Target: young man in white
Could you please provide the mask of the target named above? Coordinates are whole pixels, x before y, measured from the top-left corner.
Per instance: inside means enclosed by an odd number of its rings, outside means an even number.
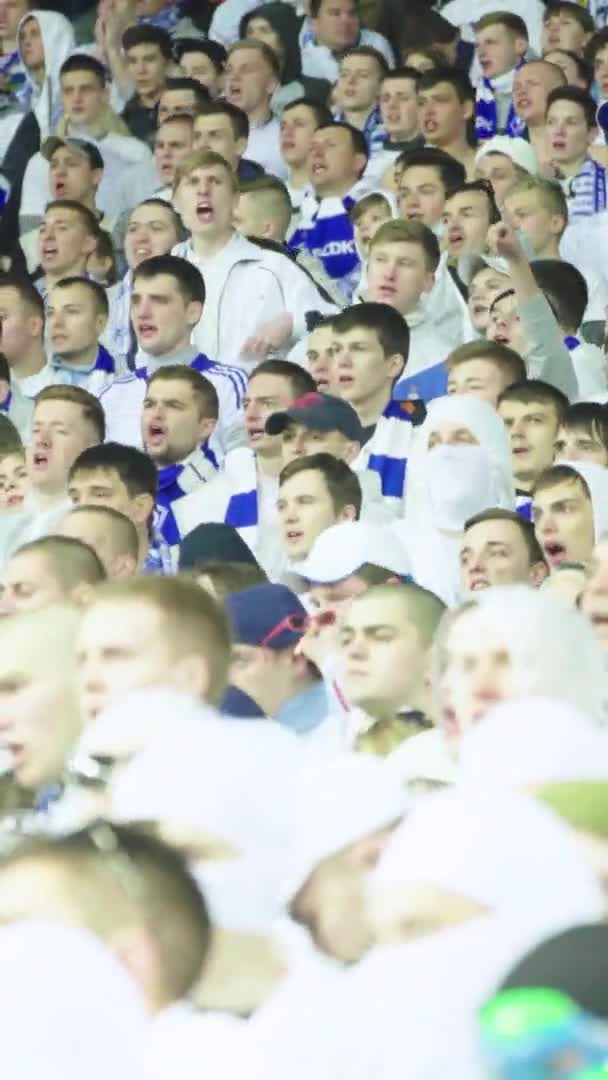
[[[377,185],[392,190],[393,165],[401,152],[422,147],[425,141],[419,130],[417,84],[420,74],[416,69],[409,67],[402,67],[386,73],[380,85],[379,104],[382,125],[385,135],[381,148],[377,148],[368,163],[364,179],[371,187]]]
[[[304,97],[286,105],[280,117],[280,148],[282,156],[288,167],[286,184],[294,210],[298,210],[306,193],[311,191],[309,172],[309,159],[313,136],[318,127],[332,123],[332,116],[326,106]]]
[[[52,353],[49,363],[49,384],[56,384],[80,386],[97,396],[111,382],[116,370],[113,358],[99,342],[108,319],[108,304],[105,290],[98,284],[85,278],[63,278],[52,287],[47,298],[47,327]]]
[[[279,491],[277,503],[279,531],[283,553],[286,561],[285,571],[298,574],[301,564],[307,557],[316,539],[325,529],[342,521],[358,520],[361,510],[361,488],[356,474],[345,462],[324,451],[307,457],[296,459],[282,469],[279,478]]]
[[[502,208],[506,192],[520,179],[528,175],[537,176],[539,164],[532,146],[523,138],[498,135],[481,143],[475,156],[475,178],[486,180],[491,184],[498,207]]]
[[[590,156],[590,148],[597,135],[596,104],[588,94],[574,87],[563,87],[551,92],[547,103],[546,126],[550,157],[567,198],[570,223],[575,223],[586,217],[603,213],[608,208],[608,184],[606,170]]]
[[[27,277],[5,275],[0,282],[0,298],[1,346],[11,368],[11,381],[15,383],[25,397],[34,398],[47,383],[47,358],[44,342],[45,314],[43,298]]]
[[[47,205],[39,232],[40,264],[45,276],[36,280],[36,287],[44,298],[50,289],[62,278],[70,276],[86,276],[87,259],[96,249],[99,228],[96,215],[80,203],[67,200],[57,200]]]
[[[311,0],[309,16],[303,23],[299,37],[299,42],[302,55],[302,69],[305,76],[329,80],[332,84],[336,82],[339,70],[338,57],[348,49],[359,45],[370,46],[381,53],[389,66],[393,67],[394,59],[391,47],[385,38],[379,33],[362,28],[356,0]]]
[[[230,49],[225,69],[225,97],[228,102],[241,108],[248,117],[250,128],[245,157],[260,164],[265,170],[283,179],[287,179],[287,167],[281,156],[279,148],[279,121],[272,113],[270,104],[272,96],[280,81],[280,63],[274,52],[264,43],[250,39],[236,44]]]
[[[241,369],[215,363],[190,343],[193,329],[200,319],[205,301],[205,287],[199,271],[185,260],[169,255],[151,257],[141,263],[134,272],[131,300],[131,319],[139,348],[134,372],[122,379],[117,379],[102,393],[102,403],[107,416],[109,439],[131,445],[140,445],[139,419],[149,377],[162,367],[177,364],[191,367],[205,375],[215,387],[219,400],[219,424],[212,441],[212,449],[219,459],[232,447],[242,443],[242,401],[247,380]]]
[[[475,127],[478,139],[482,140],[503,133],[511,137],[523,134],[524,125],[517,113],[512,98],[514,77],[517,69],[524,63],[524,58],[529,46],[526,22],[519,16],[507,11],[495,11],[481,17],[475,26],[476,54],[482,76],[477,86]]]
[[[513,87],[513,101],[518,114],[526,126],[527,137],[539,160],[544,163],[548,162],[551,156],[547,138],[546,121],[547,100],[552,91],[566,84],[566,79],[560,68],[544,60],[532,60],[520,67],[515,73]]]
[[[234,230],[233,219],[237,199],[236,180],[233,171],[223,158],[211,152],[193,154],[178,170],[174,190],[174,203],[192,239],[174,247],[173,252],[195,265],[205,277],[207,303],[192,338],[201,350],[221,363],[229,360],[249,370],[268,353],[286,350],[306,333],[306,311],[334,312],[335,308],[323,299],[309,278],[288,256],[264,249],[249,241]]]
[[[475,152],[469,137],[469,129],[474,110],[474,90],[467,75],[456,68],[439,68],[425,73],[419,78],[418,87],[419,125],[427,145],[439,148],[449,154],[464,166],[468,178],[473,179]]]
[[[339,76],[335,89],[335,98],[339,106],[335,116],[338,121],[344,121],[362,131],[366,140],[370,157],[383,146],[385,136],[379,106],[379,92],[383,76],[388,73],[388,66],[383,55],[368,46],[359,46],[347,51],[341,58]]]

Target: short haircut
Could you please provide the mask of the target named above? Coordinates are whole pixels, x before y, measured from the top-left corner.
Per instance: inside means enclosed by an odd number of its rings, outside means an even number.
[[[310,0],[310,18],[317,18],[324,0]],[[359,5],[357,0],[355,0],[355,5],[358,14]]]
[[[608,407],[594,402],[579,402],[569,406],[562,417],[561,426],[572,431],[581,431],[591,435],[599,440],[608,451]]]
[[[208,101],[200,107],[197,113],[197,117],[202,116],[215,116],[224,115],[229,118],[232,128],[235,141],[243,139],[248,140],[250,126],[247,114],[237,106],[227,101]]]
[[[593,64],[576,53],[574,51],[562,48],[557,48],[546,51],[549,53],[558,53],[569,58],[576,66],[578,76],[585,84],[588,91],[593,83]],[[553,61],[546,61],[556,66],[559,66]]]
[[[434,48],[430,46],[416,46],[410,47],[407,41],[402,49],[402,61],[405,67],[411,66],[411,57],[416,56],[421,56],[430,62],[434,68],[444,67],[445,63],[445,57],[439,48]],[[420,70],[419,75],[423,73]]]
[[[530,264],[536,282],[545,295],[553,310],[559,324],[565,331],[575,333],[582,323],[588,303],[589,295],[585,279],[579,270],[571,263],[556,259],[536,259]]]
[[[83,388],[75,386],[57,384],[48,386],[38,393],[35,399],[34,411],[43,401],[62,401],[71,403],[80,407],[84,415],[84,419],[94,427],[100,443],[104,442],[106,425],[104,410],[99,400],[93,395]]]
[[[407,613],[406,617],[408,621],[415,625],[422,643],[424,647],[429,648],[433,642],[437,629],[446,609],[446,605],[436,594],[413,582],[392,582],[371,587],[360,599],[374,598],[397,599]]]
[[[21,438],[17,429],[12,421],[5,414],[0,413],[0,454],[5,456],[23,450],[23,446]]]
[[[150,387],[156,382],[173,380],[181,382],[189,386],[194,396],[198,401],[201,414],[204,418],[217,420],[219,415],[219,401],[217,392],[214,385],[204,375],[192,368],[182,365],[168,365],[160,368],[148,379],[147,386]]]
[[[361,327],[371,331],[375,331],[385,356],[389,356],[397,354],[403,356],[405,366],[409,353],[409,330],[406,320],[390,305],[374,302],[365,302],[348,307],[332,319],[332,325],[336,335],[344,334]]]
[[[197,169],[211,168],[217,166],[223,168],[229,178],[233,191],[237,191],[237,181],[228,162],[219,154],[212,151],[207,150],[205,151],[195,151],[183,160],[177,167],[172,189],[175,193],[181,182]]]
[[[407,65],[402,65],[402,66],[388,70],[384,76],[382,82],[384,83],[391,80],[409,80],[413,82],[417,85],[421,77],[421,72],[414,68]]]
[[[463,364],[473,360],[482,360],[493,364],[509,381],[509,385],[526,380],[526,368],[524,360],[519,353],[509,347],[493,341],[474,340],[458,347],[449,354],[446,359],[446,365],[449,373]]]
[[[205,102],[209,100],[209,95],[207,90],[201,83],[196,80],[186,76],[174,76],[166,79],[162,92],[162,94],[173,91],[190,90],[195,96],[197,108],[202,106]]]
[[[461,103],[475,100],[475,90],[467,73],[456,67],[446,66],[430,70],[421,74],[417,83],[417,91],[421,92],[432,89],[440,83],[447,83],[452,86]]]
[[[228,59],[237,51],[246,49],[257,52],[263,57],[276,79],[280,82],[281,74],[281,62],[277,54],[264,42],[252,39],[245,39],[236,42],[229,47],[228,52]]]
[[[523,404],[543,404],[552,406],[560,423],[564,414],[569,406],[568,398],[559,390],[550,384],[538,379],[527,379],[513,385],[504,390],[498,401],[498,406],[509,401],[519,402]]]
[[[179,215],[171,203],[156,197],[152,197],[143,200],[129,212],[128,219],[137,210],[144,206],[154,206],[169,213],[172,219],[178,240],[184,240],[187,234]],[[105,231],[102,228],[101,232]]]
[[[189,38],[183,38],[173,42],[175,54],[180,63],[184,55],[196,53],[202,53],[208,57],[218,74],[222,73],[227,57],[227,51],[221,44],[215,41]]]
[[[98,233],[96,246],[94,254],[99,259],[110,260],[110,264],[105,273],[105,281],[107,288],[116,283],[118,279],[116,255],[110,234],[104,228],[100,228]],[[91,282],[91,278],[86,278],[87,282]]]
[[[521,37],[528,41],[528,30],[525,21],[519,16],[508,11],[495,11],[482,16],[474,25],[475,33],[495,25],[500,25],[506,28],[514,37]]]
[[[608,26],[595,32],[585,47],[585,61],[593,68],[598,53],[608,46]]]
[[[277,178],[271,175],[263,175],[240,183],[240,195],[253,195],[256,211],[263,216],[267,216],[276,222],[282,236],[286,235],[292,216],[291,200],[286,186]]]
[[[558,87],[550,92],[547,99],[546,114],[554,103],[560,101],[565,101],[578,105],[582,110],[587,128],[590,129],[597,127],[596,113],[597,109],[597,105],[589,93],[581,88],[575,86],[565,85],[567,86]]]
[[[540,492],[563,483],[578,483],[582,488],[588,499],[592,499],[588,484],[582,475],[574,467],[564,464],[557,464],[551,466],[543,471],[534,484],[532,491],[533,496]]]
[[[149,575],[136,577],[102,586],[97,594],[95,603],[132,603],[138,606],[147,605],[158,610],[164,624],[163,634],[176,658],[191,655],[205,656],[209,663],[209,690],[206,699],[212,704],[217,704],[226,688],[230,658],[231,640],[227,618],[218,604],[192,581],[184,578]]]
[[[525,543],[531,565],[540,562],[544,562],[543,552],[537,540],[533,523],[523,517],[517,512],[499,508],[493,508],[481,512],[468,519],[465,523],[464,529],[465,533],[471,528],[478,524],[493,521],[508,521],[517,526]]]
[[[303,96],[289,102],[282,111],[282,115],[286,113],[290,110],[298,106],[305,106],[314,114],[316,121],[317,127],[321,127],[331,125],[333,118],[330,109],[324,104],[309,97]]]
[[[102,88],[107,83],[106,71],[102,63],[94,57],[90,55],[82,53],[75,53],[67,58],[62,65],[60,69],[60,78],[73,72],[79,72],[86,71],[94,74]]]
[[[351,56],[361,56],[373,59],[377,64],[383,74],[386,74],[389,70],[389,66],[387,61],[383,54],[376,49],[370,46],[361,45],[349,48],[340,55],[340,62]]]
[[[490,225],[498,223],[501,219],[501,215],[496,202],[492,186],[488,181],[481,179],[467,181],[462,185],[450,191],[445,200],[446,204],[451,199],[458,195],[470,192],[475,192],[483,194],[486,198],[488,205],[488,212]]]
[[[286,379],[290,384],[295,401],[309,392],[316,392],[316,384],[310,373],[300,365],[290,361],[281,359],[269,359],[260,362],[253,370],[249,378],[249,385],[258,375],[268,375]]]
[[[194,117],[190,113],[182,112],[171,113],[171,114],[163,119],[159,124],[156,134],[157,136],[160,128],[172,123],[179,123],[188,127],[193,131],[194,123]]]
[[[563,13],[571,16],[577,21],[585,33],[593,34],[595,27],[594,19],[588,11],[580,5],[570,0],[549,0],[542,19],[545,23],[555,14]]]
[[[350,136],[353,153],[363,155],[367,160],[369,156],[369,150],[363,132],[352,125],[344,121],[335,121],[329,124],[321,124],[317,130],[321,130],[325,128],[329,128],[346,130]]]
[[[392,210],[387,196],[381,192],[377,191],[363,196],[362,198],[355,202],[349,211],[348,217],[354,226],[367,211],[376,208],[385,207],[388,212],[388,216],[392,217]]]
[[[167,1002],[184,998],[199,977],[210,943],[210,923],[204,899],[181,855],[146,832],[130,827],[99,823],[79,832],[59,837],[38,837],[24,841],[3,860],[0,871],[22,864],[39,865],[58,875],[87,928],[103,938],[111,938],[114,931],[139,919],[154,939],[158,954],[163,996]]]
[[[431,230],[420,222],[397,219],[389,221],[381,225],[376,231],[370,243],[370,253],[378,245],[392,243],[408,243],[417,245],[423,250],[427,269],[431,272],[435,272],[440,262],[440,251],[438,239]]]
[[[88,278],[76,276],[70,276],[59,280],[51,287],[55,289],[68,288],[74,286],[78,286],[83,288],[89,292],[93,299],[95,304],[96,314],[107,317],[109,312],[109,307],[106,290],[98,283]]]
[[[96,585],[106,580],[106,572],[95,550],[88,544],[76,538],[66,537],[51,534],[25,544],[18,548],[13,554],[17,556],[24,554],[39,554],[46,560],[53,578],[58,582],[63,592],[67,594],[81,584]]]
[[[431,167],[437,170],[447,195],[455,189],[462,186],[466,180],[466,171],[464,166],[449,154],[437,148],[428,147],[415,150],[405,151],[400,154],[396,161],[397,168],[401,170],[401,177],[409,168],[418,167]]]
[[[44,323],[45,315],[44,299],[35,287],[29,277],[15,273],[10,272],[8,273],[0,273],[0,289],[5,288],[12,288],[18,293],[21,303],[30,309],[33,315],[39,317]]]
[[[95,214],[87,207],[83,204],[75,200],[65,199],[57,199],[47,203],[45,209],[45,214],[51,210],[68,210],[74,212],[80,219],[81,223],[89,235],[96,237],[100,228],[98,220]]]
[[[107,532],[112,535],[114,556],[123,555],[129,555],[137,564],[139,555],[139,540],[137,530],[132,521],[124,514],[112,507],[97,505],[82,505],[73,507],[67,511],[66,516],[76,517],[85,515],[94,518],[105,524]]]
[[[147,280],[160,275],[169,276],[174,279],[177,288],[185,304],[192,302],[205,303],[205,288],[203,278],[198,268],[187,260],[170,254],[149,257],[143,261],[133,272],[133,286],[137,280]]]
[[[283,468],[279,477],[279,487],[283,486],[292,477],[302,472],[311,471],[318,471],[323,475],[336,515],[348,506],[353,506],[355,510],[355,519],[359,518],[361,510],[362,498],[361,485],[355,472],[343,461],[336,458],[332,455],[324,452],[295,459]]]
[[[79,473],[90,472],[99,470],[116,472],[131,498],[146,493],[156,500],[158,481],[158,474],[155,465],[144,452],[134,447],[113,442],[106,442],[85,449],[76,459],[70,469],[68,483]]]
[[[385,6],[384,21],[393,14],[393,20],[398,11],[398,17],[392,29],[388,26],[378,27],[389,39],[399,42],[402,52],[406,49],[416,52],[435,46],[454,44],[459,35],[459,29],[438,12],[425,4],[423,8],[416,4],[410,12],[400,6],[391,11],[389,6]],[[441,62],[446,63],[442,53],[438,50]]]
[[[568,207],[566,198],[560,185],[550,180],[528,174],[522,174],[508,190],[505,196],[505,201],[517,195],[532,193],[538,195],[541,206],[550,214],[564,217],[564,231],[568,221]]]
[[[190,571],[189,576],[193,576],[197,579],[204,575],[209,578],[218,599],[222,600],[229,593],[241,591],[254,585],[267,583],[268,578],[260,566],[254,563],[244,563],[232,561],[210,560],[203,560]]]
[[[130,49],[140,45],[157,46],[165,60],[170,61],[173,56],[173,47],[171,37],[167,31],[149,24],[141,24],[127,28],[122,37],[123,50],[127,53]]]

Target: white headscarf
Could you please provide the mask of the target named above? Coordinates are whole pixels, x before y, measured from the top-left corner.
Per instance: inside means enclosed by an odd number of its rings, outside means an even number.
[[[23,23],[30,18],[35,18],[39,26],[44,49],[45,67],[45,78],[41,87],[34,83],[18,47],[21,62],[33,89],[32,107],[39,125],[42,143],[52,131],[61,115],[62,107],[60,72],[61,66],[75,48],[74,28],[65,16],[57,12],[35,9],[27,12],[20,20],[17,30],[17,43]]]
[[[502,703],[489,711],[483,722],[466,733],[461,746],[457,782],[467,788],[488,788],[494,791],[555,782],[608,779],[608,736],[599,730],[596,722],[589,715],[562,701],[548,698],[534,698]]]
[[[457,602],[460,594],[459,554],[460,535],[447,535],[440,531],[437,514],[445,510],[446,520],[442,524],[453,534],[462,533],[466,519],[488,508],[514,509],[515,497],[509,440],[503,421],[488,403],[467,395],[450,395],[432,401],[428,406],[427,417],[417,434],[413,450],[408,462],[405,517],[405,533],[412,562],[413,575],[416,582],[433,591],[451,606]],[[475,436],[478,446],[428,448],[429,438],[439,425],[447,422],[461,425]],[[438,502],[443,493],[445,501],[443,508]]]
[[[564,465],[577,472],[585,482],[589,491],[592,503],[594,527],[594,541],[597,542],[602,535],[608,528],[608,468],[595,463],[584,461],[559,460],[555,464]]]
[[[578,708],[599,720],[603,717],[603,702],[605,694],[605,666],[602,650],[590,625],[577,609],[565,608],[558,598],[548,592],[535,590],[522,584],[485,590],[476,595],[474,603],[490,626],[498,630],[511,657],[514,700],[530,696],[554,698]]]
[[[9,1080],[31,1080],[35,1077],[58,1080],[143,1080],[142,1062],[148,1025],[143,999],[124,968],[104,944],[87,931],[38,921],[23,921],[0,929],[0,1013],[2,1017],[2,1074]]]

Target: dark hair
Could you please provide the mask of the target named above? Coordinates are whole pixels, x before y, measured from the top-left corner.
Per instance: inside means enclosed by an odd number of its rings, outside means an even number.
[[[97,313],[107,317],[109,312],[109,305],[106,290],[98,283],[88,278],[76,276],[70,276],[60,279],[53,287],[53,289],[75,286],[84,287],[92,296],[94,300]]]
[[[576,332],[582,323],[589,296],[585,279],[579,270],[571,263],[555,259],[537,259],[530,264],[536,282],[545,295],[553,310],[560,327],[569,332]]]
[[[167,77],[163,87],[162,94],[173,91],[184,90],[189,90],[194,93],[196,102],[196,107],[199,108],[209,100],[209,95],[207,90],[201,83],[194,79],[186,76]]]
[[[208,101],[201,106],[197,113],[197,117],[202,116],[225,115],[229,117],[234,135],[235,140],[244,139],[248,139],[250,126],[247,115],[243,110],[227,101]]]
[[[447,83],[452,86],[461,103],[475,100],[475,90],[466,72],[458,68],[445,66],[422,73],[419,77],[417,87],[419,92],[432,89],[440,83]]]
[[[486,196],[489,207],[489,213],[490,225],[495,224],[501,220],[501,215],[496,203],[494,192],[490,182],[479,178],[478,180],[468,181],[457,188],[450,191],[446,198],[445,202],[460,194],[470,192],[479,192]]]
[[[584,477],[574,467],[564,464],[556,464],[550,466],[541,473],[534,485],[532,491],[533,496],[542,491],[562,483],[571,482],[578,482],[582,487],[587,497],[592,498],[589,487]]]
[[[481,512],[468,519],[465,523],[464,529],[465,533],[471,528],[478,524],[491,521],[509,521],[518,527],[527,550],[531,566],[538,562],[544,562],[543,552],[537,540],[533,523],[524,518],[517,512],[499,508],[493,508]]]
[[[125,925],[137,916],[154,939],[160,964],[163,996],[167,1003],[185,997],[199,977],[210,944],[211,928],[204,899],[180,853],[145,832],[129,826],[100,823],[85,830],[59,837],[38,837],[24,841],[3,862],[7,868],[29,860],[44,866],[54,867],[64,878],[66,889],[88,928],[104,939],[118,920]]]
[[[249,378],[249,386],[254,378],[259,375],[268,375],[286,379],[290,384],[295,401],[309,392],[316,392],[316,385],[310,373],[298,364],[282,359],[270,359],[261,362],[252,371]]]
[[[77,71],[87,71],[93,73],[102,87],[106,85],[107,78],[106,74],[106,70],[101,62],[91,55],[83,53],[75,53],[67,58],[62,65],[60,69],[60,78],[67,74]]]
[[[584,52],[584,57],[587,64],[593,69],[598,52],[608,46],[608,25],[593,34],[586,46]]]
[[[0,413],[0,454],[4,456],[24,450],[20,434],[12,421],[4,414]]]
[[[104,228],[100,228],[98,234],[96,248],[94,253],[98,259],[109,259],[111,263],[105,275],[106,286],[109,287],[116,283],[118,279],[116,255],[110,234]],[[92,279],[85,279],[90,282]]]
[[[318,17],[323,0],[310,0],[310,17],[314,19]],[[359,5],[358,0],[355,0],[355,5],[358,14]]]
[[[170,276],[176,281],[178,289],[183,298],[185,303],[196,302],[204,305],[205,299],[205,289],[203,277],[198,268],[187,260],[170,254],[153,256],[143,261],[133,272],[133,285],[137,279],[147,280],[159,275],[165,275]]]
[[[393,219],[385,222],[376,230],[370,243],[370,254],[375,247],[385,243],[409,243],[418,245],[424,251],[427,269],[432,272],[436,270],[440,261],[440,250],[438,240],[433,231],[420,222],[400,219]]]
[[[185,54],[202,53],[206,55],[215,68],[218,74],[221,74],[227,58],[227,50],[217,41],[188,38],[173,40],[174,53],[179,63]]]
[[[107,442],[86,449],[76,458],[68,473],[68,485],[79,472],[87,472],[96,470],[115,471],[131,498],[147,493],[156,501],[158,482],[158,474],[155,465],[147,455],[134,447],[113,442]]]
[[[97,553],[91,545],[76,538],[50,534],[29,542],[17,548],[14,554],[35,553],[42,554],[49,562],[52,575],[56,579],[65,594],[80,584],[96,585],[105,580],[107,575],[103,565]]]
[[[110,506],[81,504],[71,508],[66,515],[80,516],[88,514],[99,519],[107,524],[108,530],[112,529],[119,542],[115,546],[115,554],[128,555],[137,563],[139,552],[139,539],[136,527],[132,521],[123,513]]]
[[[547,53],[559,53],[567,57],[574,62],[577,69],[578,77],[584,81],[588,90],[593,82],[593,72],[592,67],[587,58],[583,59],[580,55],[571,50],[560,48],[547,50]],[[560,66],[551,60],[544,61],[555,66]],[[605,43],[608,44],[608,35]]]
[[[338,336],[360,327],[375,332],[386,357],[396,354],[403,356],[405,368],[408,359],[410,335],[406,320],[390,305],[376,302],[365,302],[348,307],[332,319],[333,329]]]
[[[402,66],[388,70],[382,80],[383,83],[390,80],[407,79],[418,84],[422,73],[415,68],[407,65],[402,65]]]
[[[77,214],[89,234],[96,237],[99,231],[99,223],[95,213],[83,204],[75,200],[65,199],[57,199],[47,203],[45,209],[45,213],[54,209],[66,209],[72,211]]]
[[[510,379],[510,385],[526,380],[526,368],[524,360],[519,353],[509,347],[494,341],[477,340],[466,343],[452,351],[447,357],[445,362],[449,372],[466,362],[479,359],[488,361],[494,364],[506,378]]]
[[[535,403],[549,405],[553,407],[560,423],[569,405],[568,398],[559,389],[548,383],[538,379],[526,379],[512,385],[503,391],[498,400],[498,407],[505,402],[512,401],[528,404]]]
[[[176,380],[189,385],[194,396],[198,398],[201,413],[205,418],[217,420],[219,415],[219,401],[217,392],[213,383],[199,372],[186,365],[167,365],[159,368],[148,380],[147,384],[148,388],[155,382],[161,381]]]
[[[405,10],[401,3],[394,5],[387,5],[385,0],[384,9],[379,22],[378,29],[403,52],[405,50],[417,52],[429,48],[450,45],[456,41],[460,30],[437,11],[424,4],[409,3]]]
[[[339,128],[347,131],[350,135],[353,153],[364,155],[367,161],[369,154],[369,150],[363,133],[352,125],[344,121],[335,121],[330,124],[323,124],[316,130],[321,130],[325,128]]]
[[[222,600],[229,593],[241,591],[254,585],[267,583],[268,579],[262,568],[257,563],[245,563],[233,561],[211,560],[204,560],[196,565],[188,572],[197,579],[203,575],[209,577],[218,599]]]
[[[184,124],[192,129],[193,129],[195,117],[189,113],[183,112],[178,112],[174,113],[171,113],[160,122],[156,132],[157,137],[160,127],[170,123],[176,122]],[[196,114],[198,116],[198,110]]]
[[[590,94],[581,88],[575,86],[567,85],[552,90],[548,95],[545,113],[546,116],[552,104],[558,101],[565,101],[578,105],[583,112],[586,125],[589,129],[597,127],[596,114],[597,106]]]
[[[350,56],[361,56],[370,58],[376,61],[382,73],[385,74],[390,70],[385,56],[374,47],[363,45],[350,47],[340,55],[340,61],[342,61]]]
[[[3,352],[0,352],[0,380],[6,382],[10,384],[11,380],[11,375],[10,366],[8,360],[6,356]]]
[[[263,58],[277,80],[280,81],[281,77],[281,60],[275,51],[266,43],[255,39],[250,38],[234,42],[228,49],[228,61],[233,53],[245,49],[258,52]]]
[[[294,108],[298,106],[306,106],[315,116],[317,127],[323,127],[331,125],[333,121],[333,117],[331,111],[326,105],[307,96],[303,96],[289,102],[282,111],[282,115]]]
[[[100,443],[104,441],[106,424],[104,410],[98,398],[93,395],[83,388],[77,386],[54,384],[46,387],[36,395],[34,409],[42,402],[52,400],[69,402],[77,405],[82,409],[85,418],[95,429]]]
[[[608,451],[608,409],[603,405],[593,402],[580,402],[571,405],[567,408],[561,419],[561,426],[574,431],[582,431],[597,438]]]
[[[545,9],[543,16],[543,22],[545,23],[550,19],[552,15],[562,13],[570,15],[578,22],[580,26],[586,33],[593,34],[595,27],[594,19],[588,11],[580,5],[570,0],[549,0]]]
[[[128,216],[129,221],[132,214],[143,206],[155,206],[169,212],[172,217],[178,241],[183,240],[187,235],[180,217],[172,204],[163,199],[153,196],[143,200],[130,210]]]
[[[328,453],[323,452],[295,459],[283,468],[279,477],[279,489],[289,480],[299,473],[309,471],[318,471],[323,475],[332,503],[336,515],[348,506],[353,506],[355,510],[355,519],[359,519],[361,510],[362,498],[361,485],[355,472],[343,461]]]
[[[127,28],[122,37],[122,46],[125,53],[132,48],[143,45],[157,46],[166,61],[170,61],[173,57],[173,47],[171,38],[168,32],[156,26],[144,23]]]
[[[396,166],[401,169],[402,177],[407,169],[414,167],[434,167],[438,172],[446,192],[446,196],[466,182],[466,171],[463,165],[449,154],[437,148],[428,148],[401,152],[396,161]]]
[[[35,287],[30,278],[20,274],[19,273],[0,273],[0,289],[5,288],[11,288],[18,292],[20,300],[28,307],[33,309],[34,314],[44,322],[45,318],[45,310],[44,299]]]
[[[525,22],[520,16],[508,11],[495,11],[482,16],[474,25],[475,32],[488,28],[489,26],[502,25],[514,35],[528,40],[529,36],[527,27]]]

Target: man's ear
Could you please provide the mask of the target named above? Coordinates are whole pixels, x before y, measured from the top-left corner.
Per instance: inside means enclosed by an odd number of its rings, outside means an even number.
[[[351,441],[347,443],[344,454],[344,461],[350,465],[358,456],[361,450],[361,444],[355,441]]]
[[[155,505],[155,501],[153,497],[146,493],[141,493],[134,498],[133,503],[133,516],[134,524],[141,526],[146,525],[153,511]]]
[[[202,316],[203,306],[199,301],[190,301],[186,308],[186,324],[193,327],[199,322]]]
[[[547,565],[542,561],[538,561],[531,565],[529,577],[530,583],[533,587],[539,587],[547,577],[549,573]]]
[[[206,418],[201,418],[199,424],[199,434],[200,442],[202,443],[209,439],[215,430],[218,420]]]

